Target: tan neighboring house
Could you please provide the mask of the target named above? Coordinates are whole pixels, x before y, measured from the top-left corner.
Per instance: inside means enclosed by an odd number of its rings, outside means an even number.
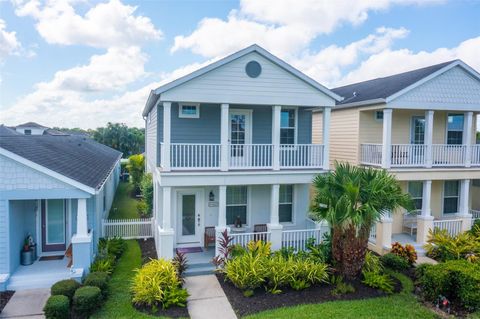
[[[428,230],[437,227],[455,234],[471,227],[472,218],[480,218],[480,144],[476,144],[477,120],[480,110],[480,74],[460,60],[456,60],[404,73],[339,87],[331,91],[345,98],[331,111],[330,140],[330,161],[348,162],[358,165],[386,169],[397,176],[403,189],[411,194],[415,202],[416,210],[411,212],[402,210],[385,217],[373,230],[370,240],[371,248],[380,253],[389,248],[392,242],[413,243],[420,251],[428,236]],[[322,141],[322,112],[316,112],[313,116],[313,142]]]

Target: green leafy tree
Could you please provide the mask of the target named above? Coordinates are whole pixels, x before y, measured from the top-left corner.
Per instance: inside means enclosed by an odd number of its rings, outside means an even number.
[[[335,163],[335,171],[318,175],[314,180],[314,185],[316,192],[311,207],[314,217],[328,222],[331,228],[332,236],[332,254],[334,266],[340,274],[350,279],[355,278],[360,275],[364,261],[371,227],[383,217],[388,212],[400,207],[412,209],[412,202],[410,196],[402,192],[399,184],[393,175],[384,170],[357,167],[352,165]]]
[[[127,158],[132,155],[142,153],[144,149],[144,140],[145,138],[144,129],[141,129],[133,127],[128,127],[122,123],[111,123],[109,122],[106,127],[100,127],[93,131],[93,138],[98,142],[113,148],[122,152],[124,157]]]
[[[136,194],[140,189],[140,185],[142,178],[144,174],[144,156],[140,154],[136,154],[138,155],[133,155],[129,157],[129,160],[127,165],[127,169],[129,173],[130,177],[130,180],[134,186]]]
[[[153,209],[153,183],[152,174],[148,173],[143,175],[140,185],[140,190],[143,198],[142,199],[143,205],[140,205],[141,214],[146,217],[147,217],[151,216]]]

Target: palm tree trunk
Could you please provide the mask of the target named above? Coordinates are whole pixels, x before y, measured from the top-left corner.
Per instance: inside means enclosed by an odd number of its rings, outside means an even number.
[[[357,237],[356,228],[352,226],[346,229],[336,228],[333,229],[332,242],[332,255],[335,262],[337,271],[343,276],[348,279],[355,279],[360,275],[364,262],[365,255],[368,244],[368,236],[366,239],[362,231]]]

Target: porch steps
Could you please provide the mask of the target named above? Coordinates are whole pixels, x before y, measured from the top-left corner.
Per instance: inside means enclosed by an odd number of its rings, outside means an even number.
[[[206,275],[213,274],[215,269],[215,267],[212,263],[208,262],[209,263],[200,263],[190,264],[185,272],[185,276],[193,276]]]
[[[70,279],[69,275],[65,273],[59,274],[42,274],[35,276],[36,275],[26,276],[14,276],[16,275],[11,276],[8,282],[7,286],[7,290],[12,290],[16,291],[20,290],[40,288],[49,288],[58,281],[65,279]]]

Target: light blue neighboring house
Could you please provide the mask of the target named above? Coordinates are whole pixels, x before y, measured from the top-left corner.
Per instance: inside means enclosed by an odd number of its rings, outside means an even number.
[[[101,234],[101,220],[107,216],[119,181],[121,153],[83,136],[66,134],[31,122],[15,127],[0,126],[0,291],[7,289],[12,290],[41,287],[48,287],[54,282],[61,279],[72,278],[80,279],[87,272],[96,252],[96,247]],[[21,253],[25,238],[30,235],[36,245],[36,253],[38,257],[32,265],[21,266]],[[71,244],[72,259],[62,258]]]

